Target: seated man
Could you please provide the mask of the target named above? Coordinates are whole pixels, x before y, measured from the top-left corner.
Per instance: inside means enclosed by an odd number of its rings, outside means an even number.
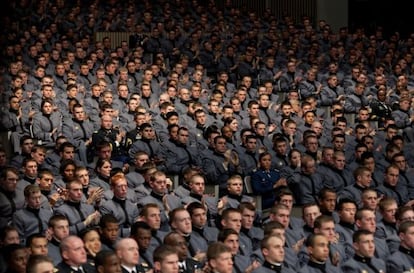
[[[252,272],[254,273],[268,273],[275,272],[286,273],[297,272],[289,267],[287,263],[285,263],[284,239],[283,237],[272,235],[274,236],[269,236],[265,237],[261,243],[261,250],[265,260],[261,267],[259,267]]]
[[[139,252],[139,248],[137,243],[134,239],[130,238],[122,238],[116,245],[116,253],[120,260],[122,269],[122,273],[127,273],[131,272],[144,273],[148,268],[142,266],[139,262],[140,257]]]
[[[100,207],[100,211],[103,215],[110,214],[116,217],[121,228],[121,237],[128,237],[130,233],[131,226],[136,220],[139,215],[138,207],[127,198],[127,181],[123,173],[119,173],[111,177],[110,181],[111,187],[113,194],[113,198],[104,202]]]
[[[78,236],[71,235],[62,240],[60,248],[61,255],[63,261],[58,264],[56,268],[61,272],[69,272],[73,270],[81,272],[95,272],[93,267],[87,263],[87,257],[83,242]]]
[[[230,248],[221,242],[217,242],[210,245],[209,246],[207,253],[207,262],[209,266],[212,270],[213,272],[222,273],[231,273],[233,270],[233,266],[232,253]]]
[[[340,273],[341,271],[340,269],[335,267],[331,263],[327,262],[329,258],[330,253],[329,248],[329,242],[328,238],[324,235],[320,234],[313,234],[308,237],[306,241],[307,252],[309,253],[309,261],[297,272],[304,273],[317,273],[332,272],[336,272]]]
[[[374,237],[372,233],[368,231],[364,230],[360,230],[355,232],[353,236],[353,246],[355,253],[354,257],[350,259],[343,264],[341,268],[344,273],[359,272],[386,272],[385,263],[384,261],[374,257],[375,250],[375,246]]]
[[[98,223],[100,216],[99,211],[95,211],[92,205],[90,205],[81,201],[83,196],[83,187],[81,183],[77,180],[73,180],[66,184],[68,192],[67,199],[65,203],[55,209],[54,214],[58,214],[63,215],[68,219],[69,223],[69,229],[71,234],[77,234],[82,231],[87,227]]]
[[[411,238],[414,233],[414,221],[407,221],[400,226],[398,231],[401,241],[399,249],[390,256],[388,257],[386,262],[387,268],[387,272],[404,272],[413,270],[414,266],[414,259],[411,254],[414,250],[414,246]]]

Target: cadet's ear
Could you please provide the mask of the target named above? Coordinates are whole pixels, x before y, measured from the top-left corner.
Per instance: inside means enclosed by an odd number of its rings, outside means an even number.
[[[160,272],[161,270],[161,265],[159,261],[155,261],[154,264],[154,272]]]
[[[268,256],[269,254],[269,250],[267,248],[263,248],[262,251],[262,252],[264,256]]]

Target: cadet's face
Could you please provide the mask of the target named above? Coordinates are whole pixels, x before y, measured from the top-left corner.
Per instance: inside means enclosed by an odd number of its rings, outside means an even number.
[[[364,211],[362,216],[361,220],[357,221],[357,226],[358,224],[359,229],[365,229],[373,233],[376,231],[376,220],[375,213],[372,211]]]
[[[75,173],[76,178],[81,182],[83,186],[85,186],[89,185],[89,174],[87,170],[80,170]]]
[[[30,196],[26,198],[27,205],[31,208],[38,209],[40,208],[41,202],[41,197],[42,195],[40,191],[38,192],[37,192],[30,194]]]
[[[3,189],[9,192],[13,192],[16,190],[17,184],[17,183],[19,179],[18,175],[13,172],[9,171],[8,170],[6,177],[0,181]]]
[[[193,180],[191,181],[189,186],[190,186],[191,191],[199,195],[200,195],[204,194],[205,186],[205,182],[203,178],[198,176],[191,179]]]
[[[272,220],[274,220],[280,222],[285,228],[288,227],[290,220],[290,213],[288,209],[279,209],[274,215]]]
[[[382,212],[382,216],[384,221],[391,223],[395,223],[396,221],[395,214],[398,208],[398,207],[397,203],[393,203],[387,206],[386,206]]]
[[[15,244],[19,244],[20,242],[19,235],[17,231],[13,230],[8,232],[4,240],[4,245]]]
[[[111,241],[111,242],[115,242],[117,239],[118,238],[119,224],[115,223],[107,223],[105,227],[103,228],[102,229],[102,236],[107,239]]]
[[[160,262],[155,262],[154,264],[154,268],[157,272],[168,273],[178,273],[179,271],[178,260],[179,262],[178,255],[176,254],[172,254],[167,256]]]
[[[312,259],[319,262],[325,262],[329,257],[329,243],[328,239],[324,236],[318,236],[317,238],[316,236],[313,246],[308,247],[308,251]]]
[[[231,252],[228,252],[220,254],[217,258],[210,260],[209,262],[210,265],[213,269],[213,271],[221,273],[231,273],[233,270],[233,265],[232,254]]]
[[[236,212],[232,212],[234,213],[229,213],[227,219],[223,219],[222,222],[224,227],[233,229],[238,232],[240,232],[241,226],[241,214]]]
[[[375,252],[375,247],[374,236],[372,235],[362,235],[359,239],[359,241],[353,244],[357,254],[363,257],[373,257]]]
[[[242,213],[242,226],[247,229],[249,229],[253,227],[253,224],[255,216],[255,211],[250,210],[248,209],[244,209]]]
[[[340,219],[346,223],[350,223],[353,224],[355,220],[356,207],[355,204],[351,203],[346,203],[342,205],[342,209],[339,211],[339,215]]]
[[[160,227],[160,209],[156,208],[149,208],[146,216],[145,217],[145,222],[153,229],[159,229]]]
[[[190,234],[192,229],[192,225],[190,216],[188,212],[186,211],[179,211],[175,216],[175,218],[173,224],[175,229],[182,233],[186,234]]]
[[[193,210],[192,219],[192,225],[199,228],[204,226],[205,225],[207,221],[207,218],[206,211],[203,209],[200,208],[198,209]]]
[[[266,254],[266,258],[269,262],[274,263],[283,263],[285,254],[284,247],[284,242],[285,241],[280,238],[276,237],[272,237],[269,241],[269,245],[268,248],[264,249],[264,254]]]
[[[48,255],[48,242],[46,238],[37,238],[33,239],[31,244],[30,247],[31,255]]]
[[[336,201],[336,197],[337,197],[335,193],[328,192],[325,196],[320,202],[320,206],[327,210],[327,211],[332,212],[335,210]]]
[[[396,168],[389,168],[385,175],[385,179],[386,183],[392,186],[396,186],[398,182],[399,176],[399,170]]]
[[[27,249],[20,249],[15,251],[14,251],[9,262],[9,268],[11,272],[26,272],[26,266],[28,258],[28,254],[26,250]]]
[[[242,182],[241,180],[233,179],[235,180],[232,180],[228,183],[228,187],[227,188],[229,193],[239,195],[243,194],[242,193],[243,187]]]
[[[126,179],[121,179],[115,183],[113,187],[114,196],[118,197],[118,198],[122,199],[126,198],[127,194],[127,183]]]
[[[414,248],[414,227],[409,227],[405,233],[401,233],[400,235],[400,239],[401,239],[403,245],[411,250],[413,250]]]
[[[304,210],[303,217],[305,222],[309,227],[313,228],[314,222],[317,217],[321,214],[318,206],[312,206],[310,207],[309,207]]]
[[[77,202],[81,201],[83,194],[83,189],[82,185],[78,183],[73,183],[68,190],[68,195],[70,200],[76,202]]]
[[[139,248],[146,250],[150,246],[151,236],[151,231],[149,230],[139,229],[137,233],[138,233],[136,237],[135,238],[139,246]]]
[[[376,210],[378,203],[378,196],[376,192],[367,192],[362,195],[362,201],[361,199],[364,208],[373,209],[371,210]]]
[[[231,234],[225,239],[223,243],[229,247],[231,249],[232,255],[236,255],[238,253],[240,244],[239,243],[239,236],[234,234]]]
[[[326,236],[327,239],[331,242],[332,242],[336,239],[335,226],[334,222],[332,221],[330,222],[328,222],[322,223],[321,227],[316,230],[315,229],[315,233],[319,233]]]
[[[120,259],[116,256],[118,255],[112,254],[114,255],[111,255],[106,258],[102,267],[98,267],[98,272],[101,273],[120,273],[122,272]]]
[[[270,169],[271,163],[271,156],[269,155],[265,155],[267,156],[263,156],[260,160],[260,165],[263,169],[268,170]]]

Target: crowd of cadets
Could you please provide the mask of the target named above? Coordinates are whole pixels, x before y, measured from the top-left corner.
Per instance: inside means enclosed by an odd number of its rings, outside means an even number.
[[[414,140],[412,104],[414,36],[401,37],[396,33],[387,36],[379,26],[372,35],[359,28],[350,33],[346,27],[336,33],[322,19],[316,28],[307,16],[298,25],[288,16],[277,20],[267,9],[260,19],[254,11],[246,12],[227,4],[220,10],[211,0],[204,4],[194,1],[96,2],[83,6],[65,1],[21,1],[13,6],[17,15],[7,17],[17,22],[5,27],[10,32],[2,59],[1,124],[9,139],[0,150],[0,184],[1,272],[51,272],[50,262],[61,272],[161,272],[166,273],[189,272],[244,273],[301,272],[401,272],[414,270],[414,184],[412,147]],[[127,31],[135,33],[112,49],[109,36],[93,43],[95,31]],[[206,194],[206,185],[218,185],[218,195]],[[302,209],[301,219],[291,214],[294,205]],[[265,218],[259,208],[265,209],[269,216]]]

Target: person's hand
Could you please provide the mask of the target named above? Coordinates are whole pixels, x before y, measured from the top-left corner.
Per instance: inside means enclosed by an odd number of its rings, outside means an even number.
[[[293,249],[295,253],[299,253],[299,252],[303,245],[305,240],[305,238],[303,238],[299,240],[294,244],[292,245],[292,249]]]
[[[85,226],[90,226],[90,225],[99,223],[100,218],[101,216],[99,212],[100,211],[95,211],[95,212],[89,215],[84,221]]]
[[[274,184],[273,188],[277,188],[281,186],[287,186],[287,182],[286,178],[281,178]]]
[[[167,196],[169,195],[165,194],[162,199],[162,203],[163,203],[166,214],[167,216],[170,211],[170,205],[169,207]]]
[[[206,258],[206,252],[202,252],[198,250],[196,254],[195,254],[193,258],[196,260],[201,262],[205,260]]]
[[[228,200],[227,196],[223,196],[225,197],[220,198],[217,204],[217,209],[219,214],[221,214],[221,213],[224,209],[226,206],[228,202]]]
[[[166,179],[166,186],[169,191],[171,191],[173,187],[173,182],[168,176]]]
[[[335,252],[332,256],[331,262],[333,264],[331,265],[338,266],[340,261],[340,257],[339,252]]]
[[[246,268],[247,269],[243,272],[248,273],[250,273],[261,265],[259,261],[255,260]]]
[[[94,188],[90,188],[89,191],[89,196],[87,202],[87,203],[92,205],[96,203],[94,202],[99,202],[102,198],[104,191],[104,189],[100,187],[96,187]]]

